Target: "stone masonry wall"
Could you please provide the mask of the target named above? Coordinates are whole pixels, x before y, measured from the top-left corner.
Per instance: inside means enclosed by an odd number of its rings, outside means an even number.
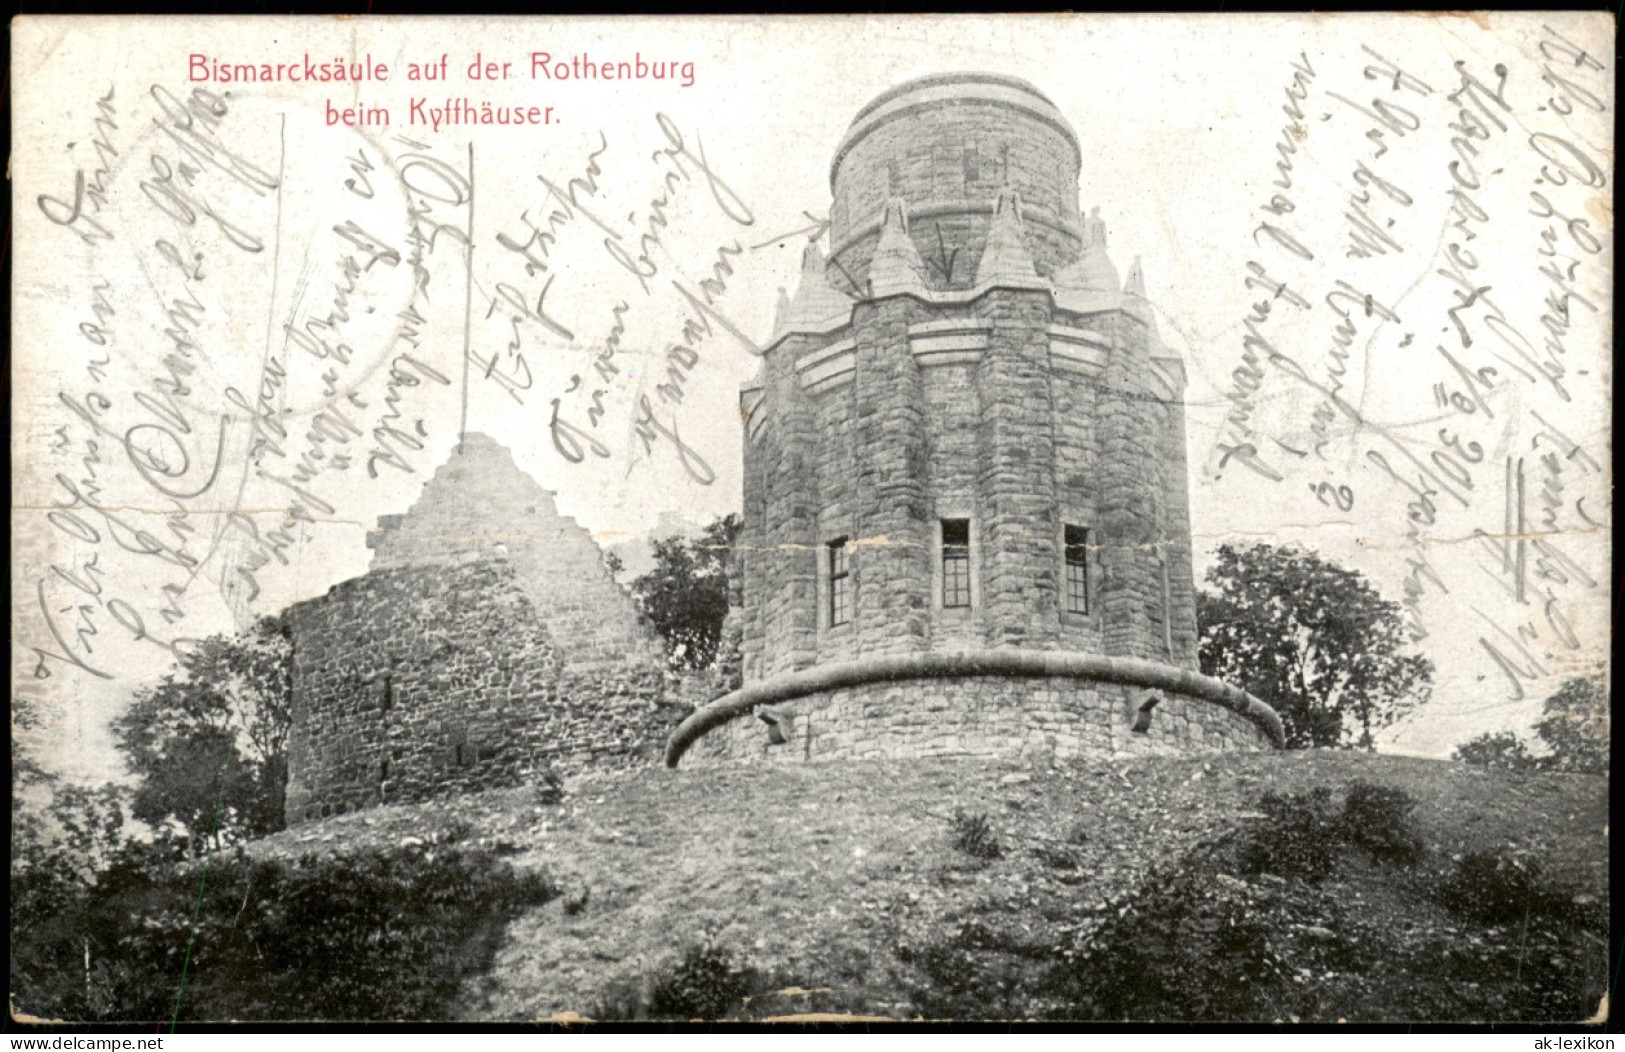
[[[1142,689],[1072,678],[1012,678],[982,676],[875,683],[804,697],[771,706],[770,714],[789,723],[788,742],[771,745],[767,723],[750,715],[736,719],[699,738],[683,759],[684,767],[729,764],[789,764],[841,759],[884,759],[939,755],[1012,755],[1064,759],[1078,756],[1169,752],[1253,750],[1268,747],[1267,738],[1246,718],[1213,704],[1164,691],[1144,735],[1132,731],[1133,712],[1149,692]]]
[[[933,507],[932,518],[969,517],[975,525],[985,522],[985,512],[977,490],[977,431],[981,399],[976,380],[976,365],[967,363],[933,367],[923,372],[927,416],[932,441],[928,471],[928,487]],[[944,609],[940,568],[933,564],[932,601],[932,649],[968,650],[981,646],[979,617],[983,607]],[[975,536],[974,568],[983,565],[980,536]],[[973,590],[977,599],[981,597],[980,583],[973,571]],[[928,532],[927,541],[935,540],[934,532]]]
[[[460,448],[427,482],[419,498],[404,515],[383,517],[369,539],[375,571],[464,559],[470,552],[507,558],[535,610],[542,612],[555,639],[561,641],[559,662],[576,670],[613,667],[623,662],[662,661],[664,650],[656,632],[640,615],[627,591],[607,574],[602,551],[583,527],[558,513],[552,495],[516,466],[509,451],[483,434],[467,434]]]
[[[806,401],[795,394],[797,379],[789,363],[804,338],[795,337],[765,364],[766,397],[784,408],[774,427],[764,435],[756,457],[745,462],[746,474],[754,474],[762,481],[750,489],[743,537],[751,546],[744,597],[753,618],[747,622],[747,649],[754,645],[762,676],[800,668],[811,661],[817,633],[816,580],[819,558],[815,518],[817,507],[813,461],[817,449],[816,428]],[[761,517],[753,521],[748,513],[757,508]]]
[[[930,441],[920,369],[909,350],[908,326],[920,319],[921,307],[909,297],[897,297],[856,307],[852,327],[856,348],[854,443],[857,461],[851,491],[856,512],[853,535],[860,542],[853,553],[852,622],[857,655],[913,653],[929,646],[932,571],[927,474]]]
[[[659,663],[636,663],[585,671],[566,668],[560,646],[539,617],[511,564],[498,558],[377,570],[333,587],[325,596],[289,607],[293,644],[293,708],[286,815],[289,825],[385,803],[412,802],[465,792],[524,784],[547,764],[561,770],[650,763],[684,709],[665,705],[666,683]]]
[[[1045,292],[994,290],[976,302],[977,313],[992,325],[989,344],[976,376],[981,410],[977,433],[977,488],[983,514],[983,645],[989,648],[1056,647],[1060,637],[1061,557],[1055,471],[1055,432],[1047,329],[1050,319],[1050,296]]]
[[[848,274],[861,284],[867,276],[884,201],[897,196],[930,209],[918,213],[910,232],[923,255],[935,252],[940,241],[959,250],[962,261],[947,278],[946,287],[968,288],[985,243],[993,199],[1002,188],[1015,189],[1030,209],[1041,210],[1051,221],[1031,223],[1031,249],[1039,273],[1045,275],[1076,256],[1080,245],[1081,216],[1078,204],[1079,149],[1076,137],[1049,101],[1030,85],[1009,78],[950,74],[918,81],[876,100],[879,109],[860,112],[836,160],[833,180],[831,280],[839,282]]]
[[[1055,310],[1047,292],[995,288],[967,303],[935,307],[904,295],[856,307],[851,325],[818,338],[796,334],[771,349],[765,357],[758,415],[767,421],[744,442],[746,516],[743,620],[747,682],[862,655],[990,648],[1048,648],[1118,654],[1194,669],[1195,630],[1184,462],[1183,406],[1150,393],[1146,326],[1121,309],[1081,316]],[[971,521],[972,602],[968,608],[942,608],[937,521],[965,517]],[[923,367],[910,351],[909,329],[938,322],[983,326],[986,345],[978,361]],[[1112,345],[1105,370],[1094,376],[1055,368],[1048,337],[1052,324],[1088,329]],[[1065,608],[1063,526],[1088,530],[1088,610],[1077,614]],[[849,338],[855,367],[850,380],[811,390],[798,379],[795,363]],[[850,539],[850,622],[835,627],[829,620],[828,542],[842,536]]]
[[[1198,651],[1199,629],[1196,618],[1196,605],[1189,503],[1189,484],[1184,404],[1178,401],[1162,406],[1164,423],[1160,430],[1163,447],[1160,458],[1165,466],[1166,509],[1162,542],[1167,560],[1172,621],[1170,631],[1174,651],[1172,663],[1191,670],[1199,669]]]
[[[1090,540],[1098,546],[1103,537],[1099,522],[1100,466],[1099,441],[1096,424],[1097,380],[1070,374],[1052,375],[1054,442],[1055,458],[1053,468],[1057,508],[1061,523],[1081,526],[1091,531]],[[1101,560],[1098,549],[1088,553],[1089,585],[1089,608],[1086,614],[1071,613],[1063,606],[1060,614],[1062,647],[1093,654],[1102,652]]]

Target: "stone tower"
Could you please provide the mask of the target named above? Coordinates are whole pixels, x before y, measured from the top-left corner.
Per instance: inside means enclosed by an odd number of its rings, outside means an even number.
[[[1049,750],[1052,754],[1145,747],[1248,747],[1279,738],[1279,722],[1267,705],[1197,673],[1181,359],[1161,343],[1138,263],[1123,281],[1108,255],[1104,222],[1079,208],[1080,143],[1064,116],[1032,84],[1002,75],[950,74],[914,80],[884,93],[859,111],[834,154],[828,254],[809,244],[796,296],[784,302],[757,381],[741,392],[745,423],[741,639],[744,687],[690,717],[667,749],[672,764],[698,739],[694,760],[809,759],[847,755]]]
[[[291,825],[387,803],[404,803],[525,784],[558,772],[646,765],[673,723],[664,649],[654,631],[603,564],[601,551],[583,527],[558,513],[551,495],[518,467],[508,450],[486,436],[469,433],[429,480],[407,513],[383,516],[367,541],[374,552],[370,570],[286,611],[292,640],[292,697],[285,818]]]

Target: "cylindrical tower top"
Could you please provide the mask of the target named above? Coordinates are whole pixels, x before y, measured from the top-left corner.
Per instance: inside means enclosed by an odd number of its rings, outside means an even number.
[[[1038,89],[1019,78],[983,73],[948,73],[916,79],[884,92],[860,110],[836,151],[832,166],[831,254],[848,273],[860,278],[866,273],[888,199],[901,199],[907,207],[911,233],[925,255],[942,257],[933,285],[958,288],[969,284],[999,192],[1007,188],[1020,194],[1035,264],[1044,275],[1076,258],[1083,236],[1078,191],[1081,156],[1077,135],[1055,105]],[[958,249],[958,262],[950,265],[947,258]]]

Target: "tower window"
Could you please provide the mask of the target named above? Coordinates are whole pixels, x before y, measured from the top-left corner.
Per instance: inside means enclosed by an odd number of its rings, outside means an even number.
[[[1088,530],[1082,527],[1066,525],[1064,540],[1065,558],[1066,610],[1072,613],[1088,613]]]
[[[977,147],[973,144],[964,147],[963,157],[964,181],[966,187],[974,187],[980,179],[980,168]]]
[[[970,525],[967,519],[943,519],[941,523],[943,602],[945,608],[970,606],[971,601],[970,574]]]
[[[830,625],[834,626],[847,623],[850,619],[850,552],[847,538],[841,538],[828,543]]]

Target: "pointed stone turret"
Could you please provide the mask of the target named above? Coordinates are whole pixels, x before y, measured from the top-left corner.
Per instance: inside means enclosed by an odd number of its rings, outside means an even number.
[[[1151,356],[1177,356],[1176,352],[1168,349],[1162,342],[1154,310],[1148,299],[1140,257],[1135,257],[1123,288],[1122,309],[1146,324],[1148,331],[1148,342]]]
[[[1124,297],[1123,309],[1132,315],[1147,323],[1149,327],[1155,328],[1155,320],[1146,295],[1146,290],[1140,257],[1136,256],[1130,267],[1123,288]]]
[[[878,243],[872,258],[868,274],[869,294],[875,299],[906,293],[924,295],[926,291],[924,282],[925,266],[908,230],[905,204],[901,198],[892,198],[887,202]]]
[[[1082,251],[1078,259],[1057,271],[1053,276],[1056,304],[1063,309],[1084,313],[1119,308],[1122,302],[1121,279],[1107,252],[1106,229],[1097,206],[1084,222],[1085,238]]]
[[[998,195],[988,232],[986,246],[977,268],[975,285],[979,287],[994,285],[1009,287],[1044,287],[1038,276],[1026,244],[1024,224],[1020,214],[1021,202],[1019,194],[1007,188]]]
[[[782,323],[775,326],[776,335],[792,332],[822,332],[849,319],[851,313],[852,301],[829,283],[825,258],[816,240],[810,240],[804,250],[800,280],[794,298],[788,301]]]
[[[1188,382],[1182,354],[1162,341],[1156,317],[1156,312],[1148,297],[1141,262],[1137,256],[1130,268],[1123,290],[1122,307],[1125,312],[1143,322],[1147,329],[1147,349],[1152,378],[1165,397],[1180,398]]]
[[[784,286],[778,286],[774,316],[773,331],[775,339],[786,331],[791,305],[791,300]]]

